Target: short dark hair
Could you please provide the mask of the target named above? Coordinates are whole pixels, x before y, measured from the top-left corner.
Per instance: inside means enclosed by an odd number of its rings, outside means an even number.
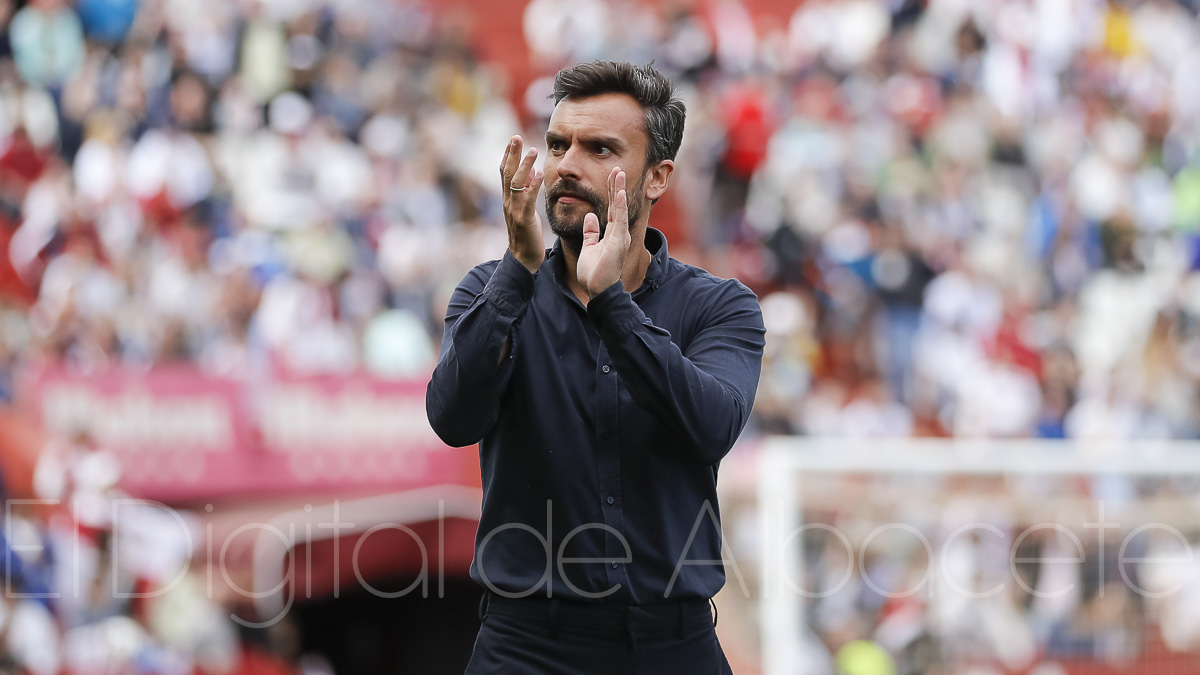
[[[629,63],[598,60],[561,70],[555,76],[553,97],[555,106],[567,97],[587,97],[610,93],[621,93],[633,97],[644,110],[644,127],[648,138],[647,165],[653,166],[664,160],[674,160],[681,144],[685,121],[686,111],[683,101],[675,95],[674,85],[666,76],[653,67],[653,61],[641,67]]]

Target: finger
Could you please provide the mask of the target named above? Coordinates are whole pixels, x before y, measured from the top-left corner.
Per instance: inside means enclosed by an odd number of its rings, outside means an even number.
[[[615,184],[617,175],[620,171],[620,167],[614,167],[610,172],[607,179],[608,197],[608,204],[607,223],[611,223],[614,217],[613,208],[617,192]]]
[[[590,212],[585,215],[583,233],[583,248],[587,248],[595,245],[599,242],[600,228],[597,216],[594,213]]]
[[[624,203],[625,191],[619,191],[613,205],[614,218],[606,224],[604,237],[604,241],[609,244],[616,245],[625,240],[621,233],[623,228],[627,233],[628,229],[623,216],[625,210]]]
[[[528,185],[527,194],[530,198],[527,199],[524,204],[524,211],[527,216],[535,210],[537,200],[533,197],[536,197],[544,180],[544,173],[541,169],[533,171]]]
[[[628,196],[625,187],[626,177],[623,171],[617,174],[614,185],[617,191],[613,203],[613,218],[606,232],[606,237],[613,236],[613,241],[623,241],[628,235],[629,228],[628,217]]]
[[[511,177],[510,186],[515,188],[528,187],[533,171],[533,167],[537,154],[537,148],[530,148],[525,154],[514,175]]]
[[[502,178],[505,182],[505,186],[510,185],[510,181],[517,169],[518,163],[521,156],[522,142],[521,136],[514,134],[506,148],[503,160],[500,167],[500,171]]]
[[[608,199],[610,206],[609,220],[611,221],[613,216],[612,211],[612,206],[615,200],[617,192],[616,181],[617,176],[621,171],[619,167],[614,167],[610,172],[608,179],[608,191],[609,189]]]
[[[628,229],[628,196],[626,190],[626,174],[622,171],[618,170],[614,182],[614,189],[616,193],[613,201],[615,207],[614,221],[618,223],[619,227]]]

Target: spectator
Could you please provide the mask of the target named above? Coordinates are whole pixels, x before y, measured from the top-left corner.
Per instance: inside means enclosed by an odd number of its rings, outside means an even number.
[[[57,91],[82,67],[85,53],[82,25],[77,14],[61,0],[33,0],[13,16],[9,29],[9,38],[18,72],[25,82],[36,87],[43,87]]]

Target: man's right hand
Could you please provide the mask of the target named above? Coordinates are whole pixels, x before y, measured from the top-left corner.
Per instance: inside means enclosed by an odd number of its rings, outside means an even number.
[[[508,233],[509,249],[513,256],[532,272],[536,273],[545,256],[541,219],[536,210],[536,202],[544,177],[543,172],[532,168],[537,154],[536,148],[532,148],[522,157],[522,138],[515,135],[508,144],[501,166],[503,210]]]

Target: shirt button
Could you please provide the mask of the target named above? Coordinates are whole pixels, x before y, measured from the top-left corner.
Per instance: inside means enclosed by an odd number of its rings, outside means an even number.
[[[610,496],[607,499],[607,503],[611,505],[612,503],[613,505],[615,501],[614,497]]]
[[[604,432],[606,433],[603,433],[602,437],[604,440],[608,440],[611,438],[611,434],[608,432]]]
[[[524,300],[529,300],[530,298],[530,293],[526,291],[521,293],[521,298]]]
[[[610,372],[610,366],[606,364],[601,367],[602,372],[606,374]]]
[[[612,561],[614,562],[611,562],[611,566],[614,570],[615,569],[618,567],[618,563],[616,561]]]

